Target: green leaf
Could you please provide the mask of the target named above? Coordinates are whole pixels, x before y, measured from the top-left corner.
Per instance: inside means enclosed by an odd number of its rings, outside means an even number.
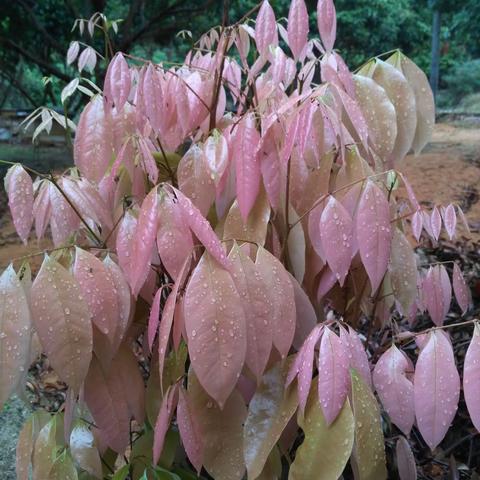
[[[125,480],[127,477],[129,473],[129,466],[128,464],[123,466],[120,469],[115,472],[111,479],[112,480]]]
[[[70,455],[67,451],[64,451],[60,457],[56,459],[50,471],[49,480],[78,480],[78,475],[72,459]]]
[[[161,467],[156,467],[155,470],[156,479],[161,480],[181,480],[181,479],[176,473],[172,472],[169,471]]]
[[[284,384],[289,362],[285,362],[283,369],[279,363],[264,374],[262,381],[249,405],[248,415],[245,423],[243,439],[244,456],[249,478],[256,478],[260,475],[271,452],[298,406],[298,397],[296,391],[296,386],[291,386],[285,393]]]
[[[351,373],[352,389],[352,402],[355,421],[355,439],[352,458],[352,467],[355,473],[356,480],[383,480],[387,478],[386,461],[385,455],[384,440],[381,424],[381,419],[379,406],[373,394],[370,389],[363,381],[356,371],[352,369]]]
[[[56,417],[54,416],[40,431],[36,440],[35,443],[33,455],[33,478],[44,479],[48,479],[49,474],[55,460],[56,448]]]
[[[305,439],[296,452],[295,460],[290,469],[288,480],[336,480],[340,477],[351,454],[354,440],[354,419],[348,398],[335,421],[328,427],[318,399],[318,379],[315,379],[311,387],[304,418],[299,414],[299,424],[305,434]]]

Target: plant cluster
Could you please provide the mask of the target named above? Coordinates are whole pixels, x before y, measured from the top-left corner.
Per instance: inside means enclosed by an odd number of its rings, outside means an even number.
[[[5,180],[13,220],[19,236],[26,243],[33,225],[38,239],[49,229],[53,243],[32,283],[27,258],[16,272],[11,264],[0,277],[0,403],[23,388],[27,370],[40,349],[68,389],[64,410],[56,415],[34,412],[20,435],[17,453],[18,478],[26,479],[31,465],[34,479],[154,478],[273,479],[337,479],[347,467],[359,479],[387,478],[384,432],[398,432],[396,466],[402,479],[415,478],[415,460],[406,439],[414,426],[433,451],[442,441],[456,412],[460,393],[460,378],[445,320],[454,296],[464,314],[472,301],[458,264],[453,265],[451,277],[444,264],[420,265],[412,244],[426,238],[437,241],[443,226],[450,239],[456,235],[457,219],[465,220],[460,209],[452,205],[423,209],[399,167],[409,151],[420,152],[429,140],[434,124],[434,103],[426,77],[418,67],[398,51],[368,61],[353,74],[335,49],[336,13],[332,0],[318,1],[318,38],[309,39],[308,14],[304,0],[292,0],[287,22],[278,21],[267,0],[236,24],[212,29],[200,38],[181,65],[154,64],[118,53],[111,59],[100,94],[82,87],[92,97],[80,116],[74,139],[74,167],[60,175],[35,173],[35,182],[21,165],[12,165]],[[473,424],[480,428],[480,326],[476,325],[464,365],[463,390]],[[417,312],[428,312],[435,326],[421,333],[405,330],[406,317],[413,329]],[[403,349],[414,342],[419,348],[415,366]],[[372,342],[372,333],[381,329],[385,332],[382,344]],[[68,60],[74,62],[81,49],[73,43]],[[64,94],[65,98],[81,85],[77,80]]]

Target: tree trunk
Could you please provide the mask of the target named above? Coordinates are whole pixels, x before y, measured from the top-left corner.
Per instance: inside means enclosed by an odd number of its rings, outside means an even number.
[[[440,50],[440,32],[441,18],[440,11],[436,5],[433,12],[432,33],[432,40],[431,59],[430,80],[430,84],[435,98],[437,97],[439,80],[439,72]]]

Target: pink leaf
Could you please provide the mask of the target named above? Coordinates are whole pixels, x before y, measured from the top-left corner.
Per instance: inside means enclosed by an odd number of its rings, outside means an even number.
[[[383,192],[372,181],[368,180],[358,206],[356,229],[357,239],[361,258],[366,270],[372,286],[372,293],[376,292],[382,281],[387,268],[390,253],[392,234],[390,223],[390,217],[389,204]]]
[[[174,189],[184,220],[189,226],[192,231],[195,235],[220,265],[227,269],[230,267],[230,262],[227,258],[223,246],[211,227],[208,221],[204,218],[200,212],[186,196],[178,190]]]
[[[64,267],[50,257],[46,256],[32,286],[31,293],[32,319],[44,351],[48,356],[50,364],[60,377],[64,381],[74,390],[78,392],[87,372],[92,352],[92,329],[87,305],[76,281]]]
[[[452,296],[450,282],[447,271],[443,265],[436,265],[430,268],[422,283],[422,294],[425,306],[429,313],[433,322],[438,326],[442,325],[449,310]]]
[[[471,233],[469,226],[468,221],[463,211],[460,207],[461,206],[457,206],[458,215],[464,226],[468,234],[470,235]]]
[[[417,480],[417,473],[416,468],[415,459],[409,444],[405,437],[400,436],[397,441],[396,448],[396,453],[398,473],[401,480]]]
[[[129,209],[125,214],[119,225],[116,242],[116,249],[120,265],[128,280],[131,278],[132,250],[134,234],[137,224],[137,218],[134,216]]]
[[[128,99],[131,86],[131,73],[127,63],[121,52],[118,52],[110,63],[105,76],[104,91],[104,95],[108,104],[110,105],[114,104],[117,110],[121,110]]]
[[[132,256],[135,263],[131,265],[130,275],[129,279],[133,294],[137,296],[146,280],[149,272],[152,257],[158,225],[158,192],[155,186],[144,200],[141,207],[137,224],[132,242]]]
[[[157,333],[160,320],[160,304],[163,290],[163,286],[157,289],[157,290],[152,303],[149,316],[148,327],[147,331],[148,343],[149,350],[152,351],[152,347]]]
[[[81,114],[75,135],[74,150],[74,158],[75,164],[83,175],[91,181],[97,182],[102,178],[106,171],[112,156],[113,136],[111,125],[111,119],[106,113],[104,109],[104,103],[100,97],[95,96],[87,105]]]
[[[480,361],[480,329],[479,324],[475,322],[472,338],[465,357],[463,377],[463,387],[465,400],[472,422],[477,430],[480,430],[480,404],[478,400],[478,393],[480,390],[480,371],[479,367]]]
[[[92,254],[77,247],[75,252],[76,256],[73,271],[74,276],[88,305],[92,320],[102,333],[108,336],[113,341],[117,324],[119,313],[114,281],[110,272],[100,260]]]
[[[123,454],[129,443],[130,435],[130,416],[123,383],[120,381],[118,369],[113,368],[108,372],[104,370],[94,355],[85,382],[85,401],[96,424],[99,427],[102,440],[106,442],[109,447],[119,454]]]
[[[320,37],[325,48],[328,51],[332,50],[336,37],[336,12],[333,0],[319,0],[317,6],[317,20]]]
[[[184,448],[188,458],[199,474],[202,467],[203,445],[203,438],[195,415],[187,392],[181,387],[179,391],[179,397],[177,409],[177,423]]]
[[[433,237],[436,240],[438,240],[440,234],[442,222],[441,216],[439,211],[437,207],[435,206],[431,214],[430,224]]]
[[[241,301],[232,278],[227,270],[221,269],[216,261],[206,251],[200,260],[191,277],[186,290],[184,307],[185,317],[185,325],[188,338],[189,349],[192,353],[191,362],[200,382],[209,395],[217,401],[221,408],[233,389],[243,366],[245,359],[247,343],[245,317]]]
[[[432,451],[434,450],[444,437],[455,415],[458,404],[460,389],[460,381],[455,362],[452,346],[447,335],[443,332],[437,330],[430,333],[427,341],[420,353],[417,361],[414,380],[414,394],[417,425],[425,441]]]
[[[11,264],[4,271],[0,277],[0,409],[13,391],[24,375],[25,365],[29,365],[30,354],[31,320],[30,309],[26,291]]]
[[[412,217],[411,224],[412,232],[417,241],[419,241],[422,232],[423,226],[423,217],[422,212],[419,210],[414,213]]]
[[[233,146],[235,153],[236,186],[238,203],[243,220],[246,221],[249,213],[254,204],[259,191],[260,181],[260,166],[257,160],[256,154],[260,138],[259,134],[256,128],[254,115],[250,113],[246,115],[243,119],[237,126],[234,135]]]
[[[320,346],[318,368],[319,372],[318,377],[318,392],[320,404],[328,426],[334,421],[343,406],[350,387],[350,381],[348,353],[345,348],[339,337],[333,332],[329,328],[325,328],[323,334]]]
[[[455,209],[453,205],[449,204],[446,208],[443,214],[443,218],[446,231],[449,237],[451,241],[455,235],[456,229],[456,225],[457,221]]]
[[[28,238],[33,222],[33,204],[34,200],[33,187],[32,181],[30,176],[19,163],[11,167],[8,171],[5,178],[5,184],[8,197],[8,202],[12,216],[14,225],[17,232],[24,244],[27,244]]]
[[[71,234],[79,227],[80,221],[79,217],[57,187],[51,183],[49,185],[49,199],[51,206],[51,217],[50,224],[53,242],[55,246],[58,246],[66,241]]]
[[[287,272],[279,260],[263,248],[259,248],[257,252],[256,264],[261,275],[264,281],[268,286],[268,295],[270,303],[274,306],[271,321],[273,328],[273,344],[283,358],[287,356],[291,346],[295,332],[295,322],[296,316],[294,294],[293,287]]]
[[[229,255],[232,262],[232,274],[238,293],[242,299],[245,316],[247,337],[246,363],[259,382],[267,364],[272,347],[273,331],[271,320],[274,307],[268,300],[268,285],[262,277],[257,266],[243,250],[235,243]]]
[[[228,165],[229,157],[228,145],[224,136],[215,131],[213,135],[209,136],[203,147],[204,157],[211,176],[212,177],[217,187]]]
[[[320,235],[325,256],[330,268],[342,287],[351,263],[352,258],[353,228],[353,222],[351,216],[341,203],[336,200],[333,196],[331,196],[322,213],[320,221]]]
[[[452,280],[453,288],[456,300],[462,311],[464,315],[472,304],[470,290],[466,283],[462,273],[457,263],[454,263]]]
[[[260,165],[263,182],[270,204],[274,209],[278,208],[280,198],[281,182],[280,160],[279,153],[276,141],[276,130],[272,125],[261,138],[256,153],[257,161]]]
[[[151,125],[155,132],[160,132],[163,124],[162,120],[163,106],[163,95],[160,74],[151,63],[149,64],[143,75],[143,81],[141,85],[141,97],[142,95],[146,115],[149,120]]]
[[[409,434],[414,422],[415,417],[413,383],[405,376],[409,369],[409,362],[403,353],[393,344],[378,360],[373,373],[373,380],[376,390],[385,409],[393,423],[398,426],[405,435]]]
[[[340,328],[340,337],[349,353],[350,367],[355,369],[362,378],[366,385],[372,388],[372,377],[369,363],[366,351],[359,336],[352,327],[348,326],[348,333],[344,328]]]
[[[314,308],[307,294],[298,282],[293,275],[289,275],[294,291],[296,318],[295,334],[293,341],[293,346],[298,350],[317,323],[317,316]]]
[[[43,236],[51,216],[51,207],[49,189],[48,181],[43,179],[39,184],[36,197],[33,204],[33,214],[35,222],[35,227],[36,235],[38,240],[42,238]]]
[[[294,60],[298,61],[306,44],[307,44],[309,27],[308,14],[304,0],[292,0],[289,11],[287,32],[288,38],[288,44],[293,54]]]
[[[177,383],[169,387],[163,399],[155,426],[154,433],[153,456],[153,461],[155,465],[158,463],[163,450],[166,434],[168,430],[176,407],[178,402],[178,396],[179,384]]]
[[[143,161],[143,167],[148,176],[149,180],[154,184],[156,184],[158,180],[158,169],[152,151],[154,150],[153,146],[149,140],[143,138],[139,138],[138,141],[139,150],[140,150]]]
[[[263,56],[267,56],[271,45],[277,46],[278,42],[275,15],[273,10],[268,1],[269,0],[264,0],[258,14],[255,25],[255,39],[258,51]]]
[[[71,42],[67,52],[67,65],[69,65],[73,63],[76,59],[78,55],[80,49],[80,45],[76,40],[75,42]]]

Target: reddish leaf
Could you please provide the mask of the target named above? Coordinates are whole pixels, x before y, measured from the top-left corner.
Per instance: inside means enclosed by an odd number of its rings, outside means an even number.
[[[477,430],[480,430],[480,404],[478,401],[478,393],[480,389],[480,370],[478,367],[480,363],[480,328],[478,323],[475,323],[473,334],[465,358],[463,376],[463,387],[465,400],[472,422]]]
[[[31,318],[27,294],[11,263],[0,277],[0,409],[9,397],[19,382],[24,377],[25,365],[29,363],[30,354]]]
[[[414,422],[415,417],[413,383],[405,376],[409,370],[409,363],[405,355],[393,344],[378,360],[373,373],[373,380],[376,390],[385,409],[393,423],[399,427],[405,435],[409,434]]]
[[[188,284],[185,299],[184,309],[185,313],[185,325],[188,338],[189,349],[192,353],[191,362],[200,382],[209,395],[215,399],[222,408],[233,389],[243,366],[245,359],[247,342],[245,318],[241,299],[237,292],[234,282],[228,271],[222,269],[219,265],[209,254],[205,253],[195,269]]]
[[[273,330],[273,344],[283,358],[287,356],[291,346],[295,332],[295,322],[296,316],[294,294],[293,286],[285,269],[278,259],[271,254],[264,248],[259,248],[257,254],[256,265],[264,281],[269,287],[268,291],[270,299],[270,302],[273,306],[273,313],[271,318],[271,322]]]
[[[396,450],[397,466],[400,480],[417,480],[417,474],[415,460],[412,451],[408,442],[404,437],[400,436],[398,440],[397,439]]]
[[[288,20],[288,27],[287,31],[288,37],[288,44],[296,61],[301,57],[303,50],[307,44],[309,27],[308,14],[304,0],[292,0],[289,11]]]
[[[447,271],[443,265],[436,265],[429,268],[427,275],[424,278],[422,284],[422,295],[424,304],[433,322],[438,326],[442,325],[449,310],[452,296],[450,282]]]
[[[154,65],[149,64],[144,72],[143,81],[138,88],[141,88],[141,95],[143,99],[143,104],[147,118],[149,119],[151,125],[155,132],[160,132],[162,125],[163,103],[163,96],[160,73],[156,70]]]
[[[356,228],[356,232],[361,258],[366,270],[372,286],[372,293],[376,292],[382,281],[387,268],[388,261],[390,256],[392,233],[390,225],[390,217],[389,204],[383,192],[372,181],[368,180],[358,206]]]
[[[184,448],[188,458],[199,474],[202,467],[203,458],[203,438],[200,430],[198,421],[194,414],[188,393],[187,393],[182,386],[179,390],[179,396],[177,410],[177,423]]]
[[[421,351],[417,361],[414,380],[414,387],[415,409],[417,424],[421,434],[430,449],[434,450],[443,439],[455,415],[457,409],[460,391],[460,381],[455,362],[452,346],[446,334],[438,330],[430,333],[428,340]]]
[[[472,305],[471,294],[470,290],[466,283],[462,273],[457,263],[454,263],[452,280],[453,288],[456,300],[462,311],[464,315],[471,305]]]
[[[336,37],[336,12],[334,4],[332,0],[319,0],[317,6],[317,20],[320,37],[325,48],[328,51],[332,50]]]
[[[233,147],[235,152],[236,187],[238,203],[243,220],[246,221],[249,213],[254,204],[259,191],[260,181],[260,166],[256,156],[258,145],[260,140],[260,136],[256,128],[254,114],[247,114],[237,126],[234,135]]]
[[[347,332],[344,328],[340,328],[340,337],[346,348],[349,353],[350,367],[356,370],[366,385],[372,388],[372,376],[370,371],[370,367],[366,351],[359,336],[354,329],[349,326]]]
[[[24,244],[27,244],[28,238],[33,222],[33,184],[30,176],[19,163],[11,167],[8,171],[5,178],[5,186],[8,197],[8,202],[12,216],[14,225],[17,232]]]
[[[88,309],[78,284],[65,268],[50,257],[46,256],[39,272],[32,286],[31,295],[32,315],[33,323],[38,335],[44,351],[47,355],[50,363],[61,379],[67,383],[74,391],[78,392],[87,372],[91,357],[92,347],[92,331]]]
[[[329,425],[333,422],[344,405],[350,386],[349,363],[348,352],[338,336],[328,328],[325,328],[323,334],[320,346],[318,368],[319,372],[318,379],[318,392],[320,404],[325,417],[326,423]]]
[[[336,200],[333,196],[331,196],[322,213],[320,221],[320,235],[325,256],[330,268],[335,275],[341,287],[342,286],[348,273],[352,258],[353,224],[351,216],[341,203]]]

